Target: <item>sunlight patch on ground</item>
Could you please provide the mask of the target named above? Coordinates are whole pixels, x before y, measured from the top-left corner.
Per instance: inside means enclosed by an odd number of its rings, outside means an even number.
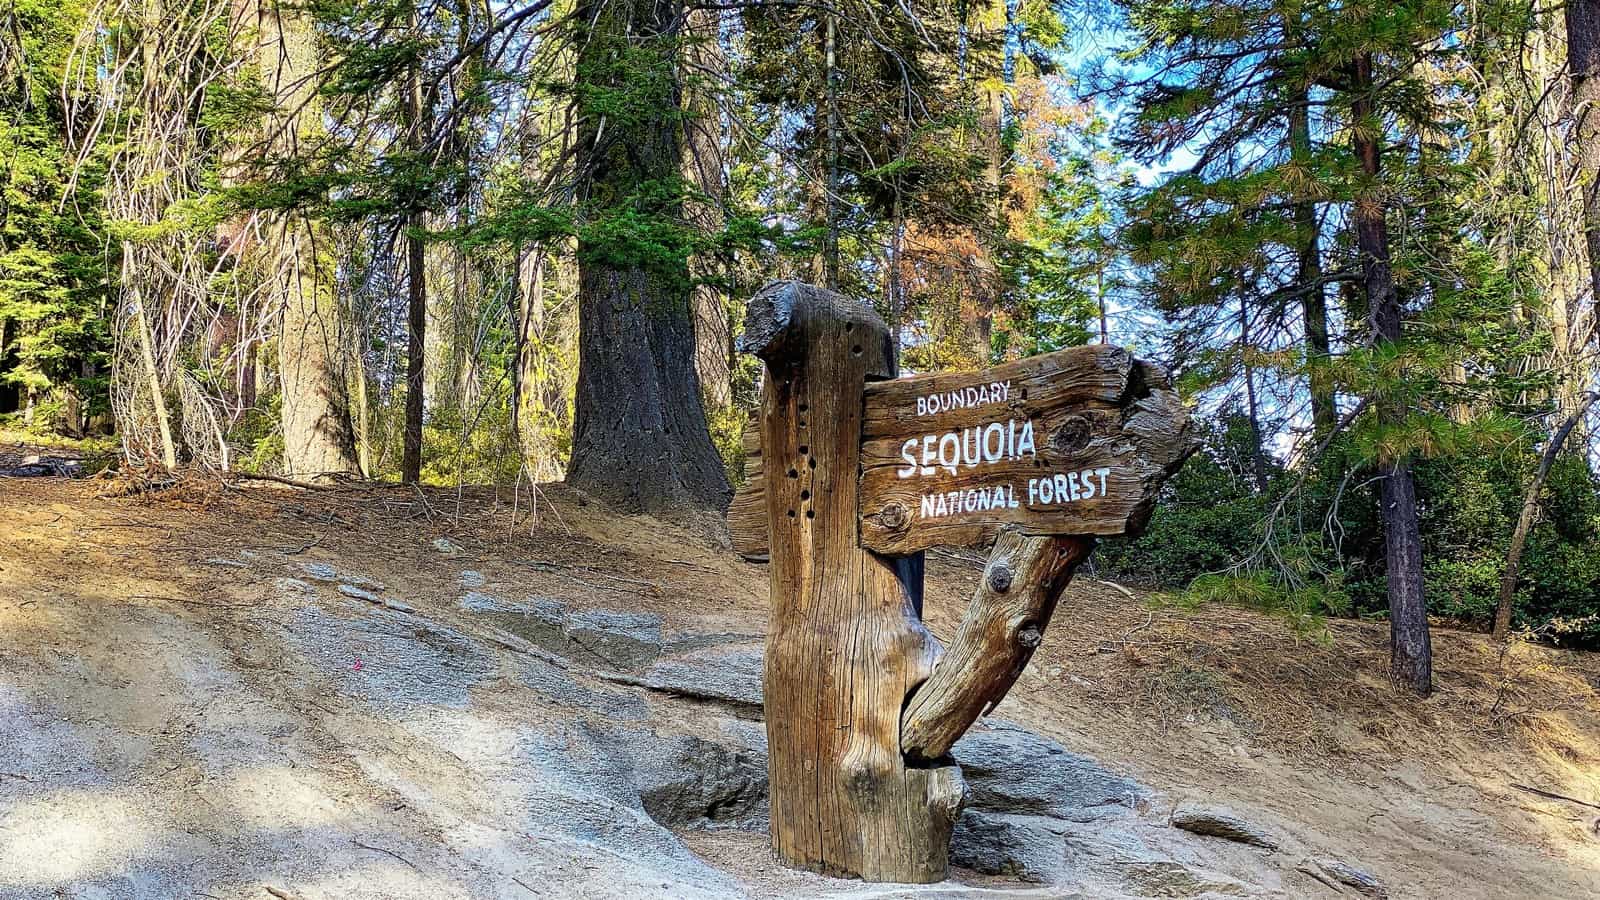
[[[306,828],[337,825],[347,822],[349,817],[330,795],[331,785],[324,784],[321,778],[296,769],[275,766],[246,769],[234,775],[230,781],[217,786],[216,791],[221,801],[217,805],[235,810],[259,825],[274,828]]]
[[[148,819],[149,805],[100,789],[77,789],[60,791],[14,803],[0,819],[0,860],[6,860],[4,884],[18,887],[70,881],[109,872],[166,843],[170,829]]]

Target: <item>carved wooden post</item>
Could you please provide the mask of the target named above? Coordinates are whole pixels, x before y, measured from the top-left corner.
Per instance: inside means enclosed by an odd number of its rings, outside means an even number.
[[[734,546],[749,558],[770,555],[771,618],[766,645],[765,694],[774,849],[790,865],[876,881],[929,882],[945,877],[949,838],[965,792],[959,770],[945,755],[971,724],[1005,696],[1039,644],[1060,595],[1098,537],[1142,530],[1161,485],[1193,449],[1186,413],[1160,370],[1110,346],[1078,347],[998,365],[984,371],[894,379],[895,362],[885,326],[868,306],[810,286],[782,281],[763,288],[749,303],[743,345],[768,366],[758,435],[747,435],[747,481],[729,510]],[[920,622],[922,551],[936,545],[979,545],[995,539],[991,562],[946,656]]]
[[[771,617],[765,655],[765,700],[771,786],[771,827],[774,850],[791,866],[876,881],[929,882],[945,878],[950,834],[966,790],[955,765],[908,766],[899,742],[904,700],[932,669],[939,649],[912,608],[911,567],[862,548],[857,535],[863,384],[894,375],[895,363],[886,327],[870,307],[798,282],[764,287],[749,303],[743,346],[766,362],[761,434],[770,559]]]

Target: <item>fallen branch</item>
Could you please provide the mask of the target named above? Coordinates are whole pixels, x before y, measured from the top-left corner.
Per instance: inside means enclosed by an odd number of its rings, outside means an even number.
[[[173,602],[184,604],[209,607],[232,608],[241,608],[247,604],[218,603],[195,599],[164,595],[135,594],[129,595],[129,599],[138,600],[149,600]]]
[[[400,854],[394,851],[383,847],[367,844],[357,839],[352,839],[352,844],[358,847],[376,852],[380,852],[404,863],[415,871],[421,873],[422,871],[418,866]]]
[[[1492,633],[1497,640],[1504,640],[1509,634],[1522,555],[1538,506],[1539,495],[1553,465],[1567,437],[1582,420],[1590,407],[1600,400],[1600,393],[1592,392],[1586,394],[1568,418],[1557,428],[1543,452],[1534,477],[1527,487],[1518,520],[1513,533],[1498,593]]]
[[[1565,795],[1517,783],[1510,783],[1510,787],[1548,799],[1564,801],[1592,809],[1600,810],[1600,804],[1592,803],[1581,800]]]
[[[1129,589],[1119,584],[1113,582],[1100,579],[1093,579],[1095,583],[1111,588],[1125,595],[1128,599],[1137,601],[1137,596]]]

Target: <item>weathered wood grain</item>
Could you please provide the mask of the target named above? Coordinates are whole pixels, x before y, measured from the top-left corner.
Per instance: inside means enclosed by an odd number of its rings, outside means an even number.
[[[760,411],[755,410],[743,433],[744,469],[745,480],[735,494],[728,511],[728,523],[732,546],[735,552],[753,561],[765,561],[768,557],[768,549],[764,473],[762,465]]]
[[[806,285],[776,282],[762,289],[748,306],[743,346],[767,363],[761,418],[766,525],[769,533],[771,614],[764,665],[773,847],[786,864],[874,881],[933,882],[946,876],[949,836],[965,793],[958,768],[951,765],[908,767],[900,746],[901,714],[907,695],[932,671],[939,649],[912,609],[912,560],[889,560],[859,546],[857,484],[860,470],[861,392],[868,378],[892,377],[895,366],[886,328],[868,306]]]
[[[944,374],[868,383],[865,388],[859,494],[861,544],[884,554],[904,554],[934,546],[981,546],[992,541],[1000,526],[1013,524],[1029,534],[1115,535],[1142,530],[1159,486],[1195,447],[1186,412],[1160,369],[1114,347],[1099,345],[1070,349],[1007,363],[979,372]],[[935,465],[935,471],[903,478],[905,441],[993,423],[1031,422],[1035,448],[1032,455],[948,471]],[[750,559],[764,558],[767,542],[758,434],[747,432],[747,480],[730,507],[729,524],[735,549]],[[916,398],[1008,382],[1006,400],[918,416]],[[1000,487],[1018,504],[926,518],[921,499],[958,496],[962,502]],[[1066,487],[1067,503],[1029,503],[1028,481],[1048,477],[1053,500],[1057,487]],[[1090,472],[1093,496],[1082,497],[1083,472]],[[921,462],[919,443],[913,454]]]
[[[937,759],[944,756],[973,723],[1003,699],[1039,645],[1061,595],[1079,564],[1087,559],[1096,541],[1090,537],[1049,537],[1024,535],[1019,529],[1007,527],[1000,532],[985,569],[984,576],[949,649],[937,663],[931,676],[913,695],[902,716],[901,750],[913,759]]]
[[[979,546],[991,541],[1000,525],[1012,525],[1034,535],[1114,535],[1142,530],[1161,484],[1194,449],[1187,414],[1161,369],[1112,346],[1097,345],[1057,351],[971,373],[941,374],[866,385],[860,487],[862,545],[882,553],[903,554],[935,546]],[[979,387],[988,391],[988,403],[918,415],[918,398],[937,398]],[[989,458],[987,449],[1014,446],[1020,451]],[[927,453],[936,443],[941,450],[929,467]],[[1031,429],[1031,447],[1020,453],[1023,437]]]

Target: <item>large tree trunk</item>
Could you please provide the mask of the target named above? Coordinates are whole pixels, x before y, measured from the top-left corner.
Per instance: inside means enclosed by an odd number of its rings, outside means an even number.
[[[1600,303],[1600,0],[1569,0],[1566,7],[1569,69],[1571,81],[1571,101],[1575,118],[1572,144],[1583,192],[1583,221],[1593,297]]]
[[[1414,479],[1407,459],[1384,460],[1380,496],[1380,512],[1386,543],[1391,645],[1390,680],[1423,696],[1431,692],[1431,638],[1426,614],[1420,531]],[[1381,128],[1373,103],[1372,61],[1370,54],[1359,54],[1354,61],[1353,139],[1355,152],[1368,181],[1355,203],[1355,223],[1365,289],[1368,297],[1371,336],[1374,343],[1398,343],[1402,338],[1401,310],[1392,270],[1381,174]],[[1406,419],[1405,407],[1382,397],[1375,405],[1380,422],[1396,425]]]
[[[354,475],[359,472],[349,408],[348,385],[341,362],[348,328],[344,310],[337,300],[331,269],[331,242],[325,230],[303,214],[289,213],[273,224],[273,244],[278,284],[284,296],[279,357],[282,387],[282,425],[285,447],[284,472],[293,477],[316,479],[331,475]],[[269,125],[272,151],[278,158],[292,157],[301,151],[300,142],[321,130],[316,94],[317,53],[310,15],[296,7],[278,3],[262,6],[259,22],[263,44],[261,69],[266,88],[275,99],[275,112]]]
[[[1297,284],[1301,293],[1305,350],[1310,372],[1309,378],[1314,436],[1320,437],[1332,429],[1338,419],[1332,382],[1322,365],[1331,354],[1320,245],[1320,231],[1315,201],[1304,201],[1297,204],[1294,213],[1298,254]],[[1301,166],[1311,166],[1312,147],[1309,123],[1309,97],[1303,92],[1289,109],[1289,124],[1291,159]]]
[[[586,236],[579,241],[579,365],[572,457],[566,482],[621,508],[710,523],[704,511],[722,512],[732,493],[708,432],[696,374],[687,259],[631,260],[614,245]],[[577,59],[578,77],[599,92],[638,91],[664,83],[669,96],[650,98],[639,115],[615,120],[602,109],[582,110],[576,155],[579,201],[598,219],[621,212],[663,221],[682,221],[682,200],[662,199],[681,175],[674,29],[682,17],[676,0],[583,0],[577,11],[578,20],[593,23]],[[639,65],[661,67],[648,80],[640,77]],[[627,47],[627,66],[618,60]]]
[[[1267,489],[1267,470],[1255,383],[1254,367],[1250,360],[1250,326],[1248,305],[1242,295],[1239,302],[1239,336],[1238,345],[1246,392],[1246,410],[1251,442],[1249,466],[1256,490],[1261,493]]]
[[[685,60],[691,79],[685,92],[683,167],[685,181],[699,194],[685,203],[685,220],[702,235],[713,236],[723,230],[727,195],[720,131],[720,114],[711,80],[726,71],[727,64],[719,42],[720,11],[713,9],[696,9],[688,12]],[[692,295],[695,341],[695,365],[708,412],[726,409],[732,402],[730,317],[721,283],[725,281],[729,268],[726,260],[713,251],[692,255],[689,268],[696,282]]]
[[[545,321],[545,287],[548,264],[546,252],[542,244],[524,249],[518,268],[516,365],[514,382],[513,415],[523,462],[530,478],[536,483],[559,480],[562,474],[551,426],[555,417]]]
[[[401,478],[404,483],[419,482],[422,460],[424,412],[427,304],[426,279],[426,249],[422,234],[426,227],[424,210],[414,207],[407,216],[404,242],[407,253],[407,327],[406,393]],[[401,107],[408,149],[415,153],[422,151],[425,134],[425,107],[420,75],[414,68],[408,79]],[[416,11],[413,7],[412,20],[415,27]]]

